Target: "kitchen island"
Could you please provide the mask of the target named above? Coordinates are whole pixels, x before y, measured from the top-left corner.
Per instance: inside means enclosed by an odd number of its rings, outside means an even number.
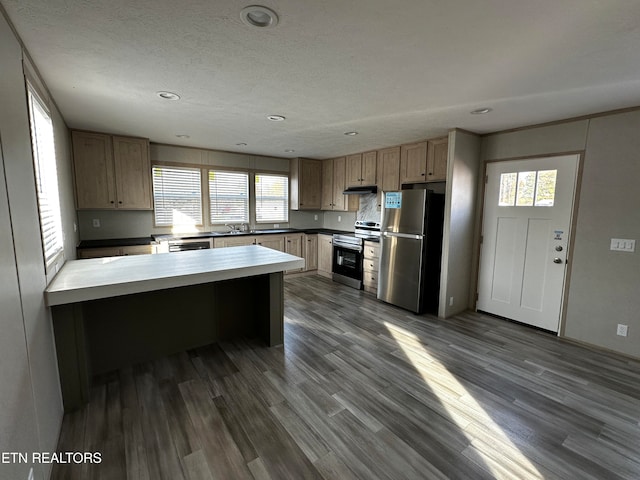
[[[261,337],[270,346],[282,344],[283,337],[283,270],[305,267],[303,258],[255,245],[238,247],[122,257],[112,257],[70,261],[66,263],[45,291],[45,298],[52,311],[59,370],[65,411],[73,410],[87,403],[92,376],[222,340],[242,336]]]

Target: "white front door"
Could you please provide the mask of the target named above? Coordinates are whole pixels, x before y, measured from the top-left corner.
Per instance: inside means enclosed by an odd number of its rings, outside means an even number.
[[[566,270],[567,250],[569,238],[579,156],[575,155],[490,163],[487,166],[487,182],[485,191],[482,240],[480,262],[477,309],[555,332],[558,332]]]

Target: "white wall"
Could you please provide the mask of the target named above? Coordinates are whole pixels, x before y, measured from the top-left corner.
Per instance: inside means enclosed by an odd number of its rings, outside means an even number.
[[[2,150],[2,169],[0,193],[0,267],[2,274],[0,314],[2,329],[0,344],[0,452],[55,451],[63,415],[50,311],[45,307],[43,292],[49,280],[45,273],[40,234],[23,66],[23,49],[4,16],[0,15],[0,139]],[[55,130],[62,202],[65,237],[65,250],[72,259],[77,238],[73,231],[75,216],[71,184],[68,134],[58,112],[51,104]],[[26,479],[30,465],[0,464],[0,478]],[[36,479],[48,478],[51,465],[33,465]]]
[[[482,156],[485,161],[518,157],[584,151],[581,180],[578,195],[578,209],[574,232],[575,244],[570,255],[570,278],[564,322],[560,329],[566,337],[640,358],[640,249],[633,254],[609,251],[610,238],[617,237],[640,240],[640,190],[637,185],[640,179],[640,110],[597,117],[589,119],[483,137]],[[617,323],[629,324],[629,337],[616,336]]]

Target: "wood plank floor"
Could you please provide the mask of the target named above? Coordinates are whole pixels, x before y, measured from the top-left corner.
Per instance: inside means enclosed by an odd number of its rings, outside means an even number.
[[[96,379],[87,408],[65,416],[58,450],[102,453],[102,464],[55,465],[53,479],[187,479],[198,480],[221,479],[462,479],[640,479],[640,362],[562,342],[549,334],[472,312],[447,320],[415,315],[382,303],[367,294],[315,276],[286,279],[285,286],[285,347],[269,348],[253,339],[222,343],[129,368]]]

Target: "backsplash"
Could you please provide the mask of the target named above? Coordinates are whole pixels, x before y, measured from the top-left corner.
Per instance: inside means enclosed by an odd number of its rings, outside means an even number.
[[[377,194],[366,194],[364,195],[360,195],[360,202],[359,209],[356,215],[356,220],[361,221],[365,221],[380,222],[381,214],[378,209],[377,202]]]

